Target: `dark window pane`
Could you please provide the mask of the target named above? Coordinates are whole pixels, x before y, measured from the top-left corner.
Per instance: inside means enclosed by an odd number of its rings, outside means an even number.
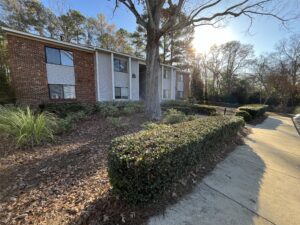
[[[64,94],[64,99],[75,99],[76,97],[75,90],[75,86],[71,85],[65,85],[63,86]]]
[[[114,61],[114,71],[119,72],[127,73],[128,71],[127,66],[128,68],[127,64],[127,60],[124,60],[115,58]]]
[[[127,71],[127,61],[125,60],[121,60],[120,63],[120,72],[122,72],[126,73]]]
[[[116,99],[120,99],[121,97],[121,88],[119,87],[115,87],[115,97]]]
[[[68,51],[61,50],[60,52],[61,54],[61,64],[64,65],[68,66],[72,66],[74,65],[73,62],[73,53]]]
[[[46,47],[46,55],[47,63],[56,64],[61,64],[60,57],[60,51],[57,49]]]
[[[114,59],[114,71],[115,71],[119,72],[120,70],[120,66],[119,68],[120,62],[120,60],[118,59]]]
[[[50,98],[53,99],[63,99],[63,86],[61,85],[51,84],[53,85],[49,85]]]

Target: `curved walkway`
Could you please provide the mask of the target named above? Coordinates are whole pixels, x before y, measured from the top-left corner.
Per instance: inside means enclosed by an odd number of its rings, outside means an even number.
[[[213,170],[211,174],[204,178],[202,182],[197,185],[193,192],[174,205],[169,207],[164,214],[150,219],[148,223],[150,225],[249,225],[253,224],[300,225],[300,138],[290,118],[280,116],[272,114],[263,123],[252,128],[252,133],[245,138],[245,145],[240,146]]]

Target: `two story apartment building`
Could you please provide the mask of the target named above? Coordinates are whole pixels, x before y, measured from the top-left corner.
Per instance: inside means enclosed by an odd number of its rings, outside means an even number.
[[[100,48],[89,46],[84,46],[56,40],[6,28],[2,28],[7,37],[10,70],[12,81],[16,94],[17,103],[21,104],[34,105],[51,102],[72,102],[76,101],[83,102],[109,101],[118,100],[131,100],[136,101],[145,99],[146,65],[143,59],[129,55]],[[161,100],[176,99],[183,99],[188,97],[190,79],[188,73],[181,71],[177,68],[169,65],[161,65],[161,70],[159,86]]]

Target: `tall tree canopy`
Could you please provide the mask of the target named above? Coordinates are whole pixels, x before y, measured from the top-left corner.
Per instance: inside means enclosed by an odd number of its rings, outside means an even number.
[[[161,113],[159,91],[159,77],[161,73],[160,62],[160,54],[159,49],[161,38],[168,33],[183,29],[189,26],[217,25],[225,19],[238,17],[243,15],[248,17],[252,21],[255,15],[260,15],[271,16],[283,22],[287,19],[280,16],[280,1],[270,0],[225,0],[194,1],[180,0],[141,0],[137,1],[129,0],[116,0],[116,7],[121,4],[128,8],[136,18],[136,23],[145,28],[147,36],[146,53],[146,63],[147,67],[146,74],[146,87],[145,110],[149,117],[156,119],[160,119]],[[163,11],[169,11],[168,18],[163,20]]]

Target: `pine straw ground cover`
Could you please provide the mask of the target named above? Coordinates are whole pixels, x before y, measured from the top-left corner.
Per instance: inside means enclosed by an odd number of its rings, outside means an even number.
[[[107,173],[107,151],[112,139],[118,136],[138,131],[146,120],[142,114],[135,114],[129,117],[125,117],[120,120],[125,125],[117,126],[107,119],[94,115],[84,121],[78,123],[73,131],[57,138],[55,143],[29,149],[14,149],[10,147],[8,140],[1,140],[0,151],[0,224],[60,224],[99,224],[108,225],[125,224],[140,225],[145,223],[149,217],[162,212],[168,204],[175,203],[182,196],[188,192],[232,150],[236,144],[240,144],[243,133],[234,141],[227,144],[207,161],[196,168],[184,179],[174,185],[159,201],[143,206],[135,207],[127,204],[111,194],[111,188]]]

